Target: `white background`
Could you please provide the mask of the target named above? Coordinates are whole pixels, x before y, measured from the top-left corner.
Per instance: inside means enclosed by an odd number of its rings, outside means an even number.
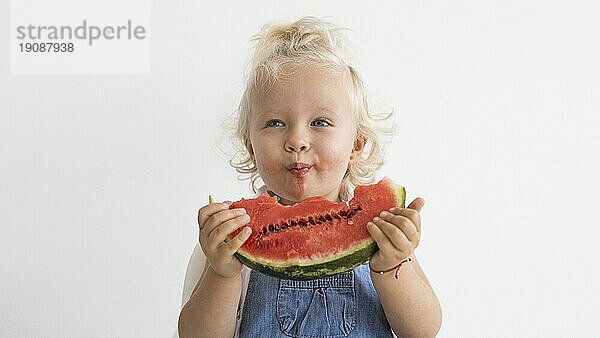
[[[202,4],[198,1],[152,2],[152,74],[143,75],[9,75],[8,1],[0,2],[0,152],[0,295],[0,337],[169,337],[177,325],[183,280],[188,258],[197,240],[196,210],[207,202],[209,193],[222,200],[251,195],[246,182],[235,181],[237,176],[218,149],[221,120],[236,109],[241,94],[243,65],[250,53],[249,37],[269,20],[294,20],[306,15],[335,17],[337,23],[352,29],[358,69],[363,75],[375,107],[396,109],[401,132],[389,150],[385,173],[407,187],[409,202],[417,196],[424,197],[422,242],[416,253],[442,304],[444,318],[439,337],[597,337],[600,272],[597,256],[599,215],[600,85],[600,4],[596,1],[410,1],[365,3],[357,1],[257,1]]]

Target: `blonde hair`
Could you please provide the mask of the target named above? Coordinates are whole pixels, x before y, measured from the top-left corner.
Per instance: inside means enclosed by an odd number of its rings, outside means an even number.
[[[292,23],[270,23],[263,26],[260,32],[253,36],[250,41],[256,42],[253,56],[248,63],[245,76],[245,89],[235,116],[231,122],[235,127],[233,138],[237,151],[229,160],[230,165],[239,173],[247,176],[238,179],[250,179],[250,187],[255,194],[258,190],[257,183],[260,178],[256,165],[246,146],[249,141],[249,121],[252,111],[252,99],[259,93],[270,90],[275,84],[287,81],[294,76],[296,70],[301,71],[307,67],[319,67],[344,74],[351,100],[353,114],[357,124],[355,138],[364,138],[365,146],[359,158],[351,161],[342,180],[340,198],[345,201],[349,200],[356,185],[373,183],[376,172],[384,165],[384,145],[381,137],[392,136],[397,132],[393,117],[394,111],[384,114],[370,113],[366,92],[360,74],[344,59],[346,42],[340,32],[344,29],[322,19],[308,16]],[[282,72],[282,65],[292,65],[294,72]]]

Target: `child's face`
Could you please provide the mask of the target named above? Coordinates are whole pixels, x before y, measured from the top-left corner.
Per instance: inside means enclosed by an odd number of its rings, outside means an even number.
[[[249,151],[253,155],[259,172],[268,189],[276,193],[283,199],[281,203],[290,204],[312,196],[323,196],[333,201],[339,201],[339,195],[342,179],[347,169],[351,156],[355,157],[362,148],[362,142],[354,142],[356,123],[351,110],[351,105],[342,74],[311,67],[300,74],[295,76],[283,85],[277,84],[272,91],[260,94],[254,99],[249,127]],[[308,165],[309,169],[292,169],[303,165]]]

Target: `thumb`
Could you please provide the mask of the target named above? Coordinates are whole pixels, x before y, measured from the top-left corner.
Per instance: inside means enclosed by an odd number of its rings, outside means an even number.
[[[423,198],[419,197],[416,198],[416,199],[411,202],[407,208],[416,210],[416,211],[420,212],[420,211],[423,207],[425,203],[425,201]]]

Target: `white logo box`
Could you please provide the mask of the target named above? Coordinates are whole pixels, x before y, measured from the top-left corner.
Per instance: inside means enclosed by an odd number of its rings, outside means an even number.
[[[11,74],[112,74],[149,74],[151,70],[151,0],[130,0],[126,1],[110,0],[95,1],[83,0],[11,0],[10,34],[11,54]]]

